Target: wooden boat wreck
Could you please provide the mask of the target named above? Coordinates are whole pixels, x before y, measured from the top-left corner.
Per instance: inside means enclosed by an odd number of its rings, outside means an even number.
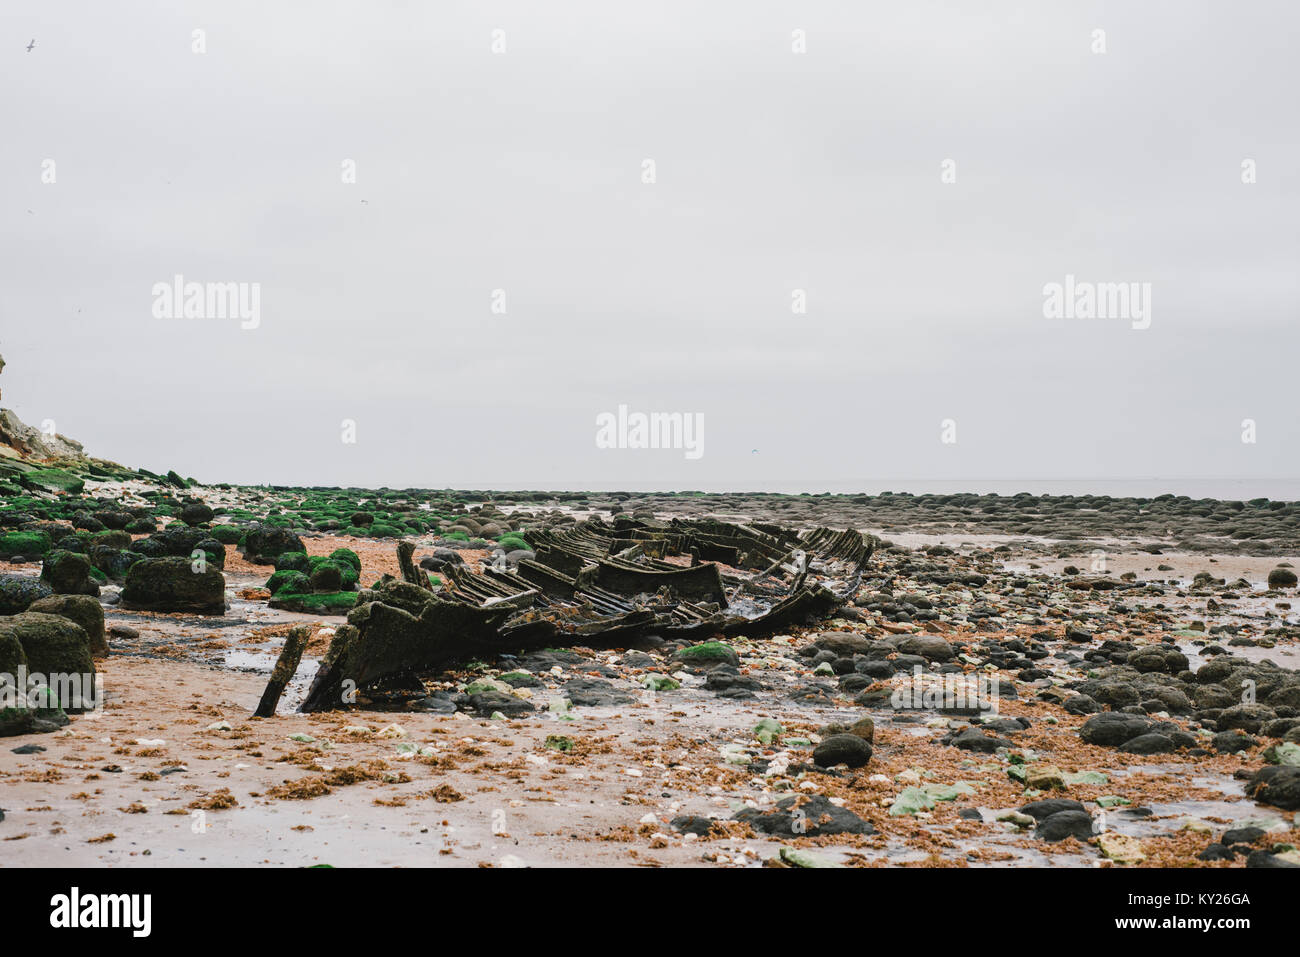
[[[816,528],[797,533],[779,526],[701,520],[647,521],[620,516],[612,524],[593,518],[564,529],[528,531],[524,536],[536,557],[507,567],[503,555],[477,573],[464,566],[447,566],[443,585],[437,589],[413,561],[414,545],[405,541],[397,547],[402,578],[388,576],[360,594],[346,624],[338,629],[299,710],[308,712],[345,707],[372,689],[420,688],[419,679],[460,661],[483,660],[555,646],[625,647],[647,638],[693,641],[719,637],[756,637],[829,617],[855,594],[877,541],[856,531]]]

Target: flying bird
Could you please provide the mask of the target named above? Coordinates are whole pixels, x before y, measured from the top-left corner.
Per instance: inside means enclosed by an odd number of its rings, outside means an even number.
[[[34,37],[29,43],[26,49],[29,53],[32,51],[35,45]]]

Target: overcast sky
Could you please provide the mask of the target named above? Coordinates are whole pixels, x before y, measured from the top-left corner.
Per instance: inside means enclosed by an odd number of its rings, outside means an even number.
[[[1000,3],[545,2],[5,2],[0,57],[0,344],[3,403],[33,425],[47,419],[101,457],[213,481],[489,488],[850,488],[867,480],[1118,479],[1246,478],[1260,482],[1300,476],[1300,425],[1295,410],[1300,309],[1299,7],[1293,2]],[[701,413],[704,451],[598,449],[595,419],[624,405],[633,411]],[[153,287],[180,273],[187,281],[260,283],[260,322],[155,317]],[[1044,285],[1077,281],[1151,283],[1150,322],[1044,318]],[[806,289],[807,313],[792,313],[793,290]],[[1257,442],[1241,442],[1245,418],[1256,420]],[[956,443],[943,443],[943,420],[955,420]],[[356,161],[356,183],[343,183],[343,161]],[[356,422],[356,443],[343,442],[342,421]],[[1254,160],[1257,182],[1241,182],[1245,159]]]

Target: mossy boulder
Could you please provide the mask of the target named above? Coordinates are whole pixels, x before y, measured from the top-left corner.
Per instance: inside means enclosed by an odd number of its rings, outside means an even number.
[[[219,570],[224,570],[225,556],[225,546],[213,538],[207,538],[196,544],[194,552],[201,551],[205,554],[207,563],[215,567]]]
[[[1297,575],[1292,569],[1280,567],[1270,570],[1267,579],[1268,588],[1290,588],[1297,586]]]
[[[269,603],[269,607],[301,613],[324,615],[346,615],[355,607],[358,596],[356,592],[316,593],[295,593],[282,589]]]
[[[276,571],[296,571],[309,574],[312,566],[308,555],[304,552],[291,552],[280,555],[274,563]]]
[[[300,537],[289,529],[266,525],[260,525],[249,529],[241,547],[245,559],[254,564],[273,565],[279,556],[289,552],[307,552]]]
[[[0,674],[13,676],[17,674],[20,666],[27,666],[27,658],[21,642],[16,634],[12,632],[0,631]]]
[[[680,649],[674,654],[674,659],[685,664],[707,667],[724,663],[735,665],[739,664],[739,657],[731,646],[721,642],[710,641]]]
[[[0,579],[0,615],[14,615],[26,611],[31,604],[40,599],[54,594],[54,590],[47,584],[34,577],[14,575],[2,575]],[[4,672],[4,668],[0,668],[0,673]]]
[[[311,592],[310,580],[307,574],[301,571],[287,569],[279,570],[272,574],[265,584],[266,588],[274,595],[281,591],[296,593]]]
[[[359,575],[361,571],[361,561],[356,552],[351,549],[345,548],[340,548],[333,551],[329,556],[331,560],[344,563],[350,565]]]
[[[131,535],[125,531],[117,530],[105,530],[92,536],[87,544],[87,548],[98,546],[106,546],[118,550],[128,549],[132,541]]]
[[[34,561],[44,556],[52,547],[52,540],[49,532],[20,530],[7,532],[0,537],[0,559],[9,560],[16,556],[20,556],[30,561]]]
[[[106,528],[112,530],[126,530],[128,525],[133,521],[133,516],[128,512],[112,510],[102,510],[96,514],[99,519]]]
[[[56,594],[99,596],[99,586],[92,577],[92,568],[88,556],[75,552],[57,551],[45,556],[40,579],[50,586]]]
[[[131,565],[140,560],[143,556],[136,552],[128,550],[120,550],[105,546],[94,545],[89,549],[88,557],[93,568],[102,572],[110,579],[118,582],[123,581]]]
[[[338,563],[328,561],[318,564],[313,570],[310,577],[310,582],[313,593],[336,593],[342,591],[343,578],[341,569]]]
[[[237,545],[243,536],[243,532],[239,527],[228,525],[218,525],[213,527],[210,531],[212,538],[221,543],[227,545]]]
[[[180,517],[187,525],[193,526],[204,525],[212,521],[215,516],[213,509],[205,504],[201,503],[186,504],[181,510]]]
[[[72,595],[53,595],[39,599],[26,609],[30,612],[54,615],[70,619],[83,628],[88,638],[92,657],[103,657],[108,655],[109,647],[106,638],[104,610],[97,599],[84,595],[70,594]]]
[[[74,514],[72,518],[72,523],[75,528],[91,533],[103,532],[106,528],[98,518],[83,511],[79,511]]]
[[[61,469],[39,469],[34,471],[23,473],[19,476],[20,483],[27,488],[48,492],[67,493],[79,496],[85,490],[85,483],[81,478]]]
[[[497,544],[508,551],[523,550],[531,550],[531,548],[522,536],[514,533],[508,533],[500,536],[497,540]]]
[[[144,558],[130,567],[121,597],[122,606],[128,609],[177,612],[195,612],[203,614],[223,614],[225,609],[225,581],[222,573],[210,565],[201,571],[195,571],[190,559],[179,557]]]
[[[94,675],[95,668],[91,652],[90,638],[79,624],[64,616],[35,612],[25,613],[0,620],[0,643],[4,643],[4,636],[9,635],[18,640],[24,652],[29,673],[43,675],[50,679],[55,676]],[[66,711],[79,710],[82,706],[78,701],[60,700],[60,704]],[[93,688],[86,688],[82,691],[87,696],[93,692]]]
[[[212,538],[209,530],[181,524],[173,524],[154,534],[150,540],[161,544],[168,555],[180,557],[191,556],[194,551],[201,548],[205,545],[224,554],[224,545]],[[141,542],[136,541],[132,547],[140,546]]]
[[[334,572],[339,575],[339,583],[337,587],[327,590],[344,591],[353,591],[359,586],[359,570],[355,568],[348,562],[335,560],[331,557],[313,556],[310,560],[310,574],[314,576],[317,571],[330,568],[334,571],[325,571],[326,581],[332,581]]]

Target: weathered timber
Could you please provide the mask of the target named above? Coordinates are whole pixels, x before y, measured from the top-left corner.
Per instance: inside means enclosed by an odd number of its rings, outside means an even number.
[[[288,683],[296,672],[304,650],[308,644],[312,631],[310,625],[297,625],[292,628],[287,636],[283,647],[254,715],[261,718],[268,718],[274,716],[277,705]]]

